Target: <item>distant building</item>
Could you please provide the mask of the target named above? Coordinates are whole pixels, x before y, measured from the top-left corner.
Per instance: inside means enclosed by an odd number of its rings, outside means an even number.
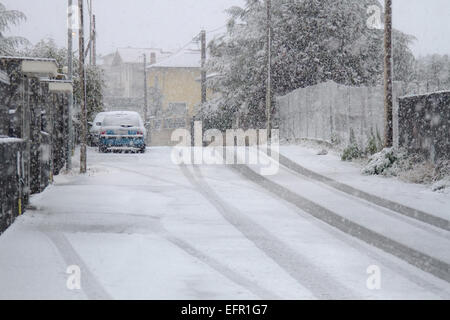
[[[104,97],[107,110],[127,110],[140,112],[143,116],[144,96],[144,54],[147,59],[147,64],[153,64],[165,59],[172,54],[157,48],[134,48],[128,47],[126,48],[118,48],[115,52],[98,58],[100,67],[104,70],[106,83],[106,87],[104,93]]]
[[[170,57],[148,67],[148,77],[149,95],[151,114],[153,116],[151,130],[151,145],[171,145],[170,138],[174,129],[190,127],[190,120],[193,116],[197,105],[201,103],[201,83],[198,81],[201,75],[201,51],[195,47],[191,47],[180,51]]]

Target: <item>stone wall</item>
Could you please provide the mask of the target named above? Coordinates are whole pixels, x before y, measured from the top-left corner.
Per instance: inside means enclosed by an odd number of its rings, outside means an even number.
[[[413,96],[403,97],[399,99],[399,141],[400,145],[406,148],[412,153],[417,153],[423,155],[429,160],[436,163],[442,160],[450,160],[450,91]]]

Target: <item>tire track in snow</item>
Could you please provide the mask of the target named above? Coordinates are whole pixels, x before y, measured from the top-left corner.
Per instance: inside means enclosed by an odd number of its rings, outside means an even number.
[[[295,178],[299,178],[317,185],[325,189],[338,194],[352,201],[357,202],[369,208],[375,209],[379,213],[395,219],[410,225],[414,227],[419,228],[435,236],[444,238],[450,240],[450,233],[443,229],[435,226],[431,224],[426,223],[414,218],[401,214],[395,210],[389,209],[387,207],[378,205],[373,202],[366,200],[363,198],[340,190],[320,181],[302,174],[290,168],[285,167],[286,172],[291,173]]]
[[[379,206],[393,211],[404,216],[415,219],[419,221],[450,232],[450,221],[445,219],[425,212],[417,209],[412,208],[390,200],[385,199],[355,188],[343,183],[341,183],[333,179],[317,173],[304,167],[299,164],[280,154],[277,154],[280,164],[299,174],[325,184],[335,189],[350,195],[364,200]]]
[[[211,257],[206,255],[185,241],[179,238],[172,235],[166,230],[164,230],[165,234],[164,238],[188,254],[197,259],[222,275],[232,282],[248,290],[257,296],[264,300],[277,300],[281,299],[281,298],[257,284],[257,283],[246,278],[215,259]]]
[[[61,233],[48,231],[43,231],[44,234],[50,239],[57,249],[67,265],[67,267],[72,265],[76,265],[80,267],[81,271],[81,288],[87,296],[89,300],[112,300],[114,299],[110,296],[92,273],[65,236]]]
[[[312,293],[317,299],[356,299],[354,293],[348,288],[334,280],[328,273],[320,269],[320,267],[308,262],[308,259],[285,244],[262,227],[246,216],[236,208],[224,202],[206,182],[202,178],[201,173],[198,167],[194,165],[194,169],[199,179],[194,176],[185,165],[180,165],[181,171],[196,188],[196,189],[207,201],[211,203],[224,218],[239,231],[258,248],[262,251],[294,279]]]
[[[155,176],[148,174],[142,173],[138,171],[132,170],[125,168],[108,164],[104,164],[103,166],[112,168],[131,173],[136,175],[140,175],[150,179],[159,181],[160,182],[167,183],[171,185],[174,185],[182,187],[188,189],[192,189],[188,186],[180,183],[175,182],[177,181],[172,181]]]
[[[347,219],[324,207],[312,201],[307,199],[292,191],[260,175],[245,165],[231,165],[235,170],[245,177],[281,198],[313,216],[318,219],[343,232],[359,239],[365,242],[399,258],[410,264],[443,280],[450,282],[450,265],[445,262],[430,256],[407,246],[378,233]]]
[[[246,278],[219,261],[203,253],[185,241],[172,234],[158,221],[157,221],[153,231],[160,234],[162,237],[174,245],[194,258],[200,261],[219,273],[232,282],[248,290],[257,296],[264,300],[276,300],[281,298],[262,287],[257,283]],[[81,261],[81,258],[78,257],[68,241],[62,234],[47,234],[49,237],[54,236],[52,240],[55,244],[60,252],[70,252],[70,257],[63,257],[68,265],[75,264],[79,266],[82,270],[82,280],[87,268]],[[78,226],[76,231],[86,233],[113,233],[115,230],[106,230],[87,228],[83,229]],[[154,178],[152,176],[136,171],[111,166],[111,167],[138,175]],[[152,216],[145,216],[126,213],[122,213],[121,216],[131,216],[135,218],[158,219]],[[93,212],[91,215],[97,215],[102,214],[117,218],[117,214]],[[89,271],[87,282],[95,283],[95,279]],[[132,231],[131,229],[127,229],[129,233],[146,235],[146,233]],[[176,184],[190,190],[194,190],[193,187]],[[69,261],[79,261],[79,263],[69,263]],[[99,291],[97,283],[97,289],[92,296],[95,296],[95,292]],[[63,239],[57,239],[57,236],[65,238]],[[70,246],[69,250],[65,249]],[[89,297],[91,296],[86,293]],[[162,179],[157,179],[161,181]],[[168,180],[163,180],[168,182]]]

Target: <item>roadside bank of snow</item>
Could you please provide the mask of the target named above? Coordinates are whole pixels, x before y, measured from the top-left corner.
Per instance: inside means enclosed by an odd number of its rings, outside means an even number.
[[[286,145],[280,147],[280,153],[291,160],[308,169],[335,180],[374,195],[411,207],[415,208],[446,219],[450,219],[450,198],[446,192],[433,192],[429,185],[416,184],[404,182],[395,177],[371,176],[366,176],[361,174],[362,164],[355,162],[342,162],[337,152],[330,152],[326,155],[317,155],[319,148],[309,145],[304,146],[300,145]]]

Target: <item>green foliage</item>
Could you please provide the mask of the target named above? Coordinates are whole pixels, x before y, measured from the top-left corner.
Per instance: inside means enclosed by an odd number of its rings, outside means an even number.
[[[320,1],[312,0],[295,1],[291,0],[273,0],[272,25],[273,34],[272,63],[272,83],[274,96],[286,94],[298,88],[310,86],[330,80],[346,85],[373,85],[382,83],[383,75],[383,31],[366,28],[368,5],[379,5],[377,0],[324,0]],[[223,108],[239,108],[244,116],[243,122],[248,126],[258,126],[265,123],[265,97],[267,70],[266,47],[266,10],[264,1],[247,0],[245,8],[234,7],[228,10],[230,17],[227,34],[212,41],[209,45],[211,55],[208,64],[209,72],[221,74],[210,81],[209,85],[222,95]],[[394,50],[395,80],[401,80],[411,74],[411,65],[414,58],[409,47],[412,38],[396,31],[394,35]]]
[[[403,152],[397,151],[393,148],[386,148],[379,152],[375,154],[370,157],[369,162],[367,166],[363,168],[362,173],[368,175],[396,175],[397,167],[407,167],[406,162],[406,154]]]
[[[378,147],[376,139],[374,136],[371,136],[369,140],[368,139],[368,144],[366,148],[366,154],[371,155],[372,155],[378,152]]]
[[[87,117],[88,121],[93,121],[96,114],[103,111],[103,89],[105,85],[104,75],[102,70],[98,67],[92,66],[86,66],[86,86],[87,108]],[[77,76],[74,80],[74,95],[75,101],[81,101],[81,89],[79,79]]]
[[[103,72],[99,67],[86,65],[86,87],[87,107],[88,121],[92,121],[95,115],[103,110],[103,88],[106,86]],[[49,38],[40,41],[34,46],[23,51],[22,54],[26,56],[46,58],[50,58],[56,60],[60,68],[67,65],[68,59],[68,52],[66,48],[59,48],[53,39]],[[78,56],[73,55],[74,68],[73,71],[74,93],[75,103],[79,103],[81,100],[81,90],[79,78],[79,71]]]
[[[361,158],[363,154],[360,149],[358,145],[354,144],[352,144],[345,148],[341,157],[342,160],[345,161],[350,161],[356,159]]]
[[[68,53],[67,48],[59,48],[56,43],[52,38],[46,38],[41,40],[33,46],[29,48],[24,49],[22,53],[23,55],[31,57],[39,57],[44,58],[55,59],[57,63],[60,68],[67,65],[68,57]],[[75,56],[73,61],[76,61]]]
[[[360,158],[364,155],[357,143],[353,129],[351,129],[350,132],[350,136],[349,147],[345,148],[341,157],[342,161],[351,161],[351,160]]]
[[[366,155],[373,155],[380,151],[383,147],[380,135],[378,129],[376,135],[374,135],[373,130],[372,128],[371,131],[370,136],[368,140],[368,144],[366,148]]]

